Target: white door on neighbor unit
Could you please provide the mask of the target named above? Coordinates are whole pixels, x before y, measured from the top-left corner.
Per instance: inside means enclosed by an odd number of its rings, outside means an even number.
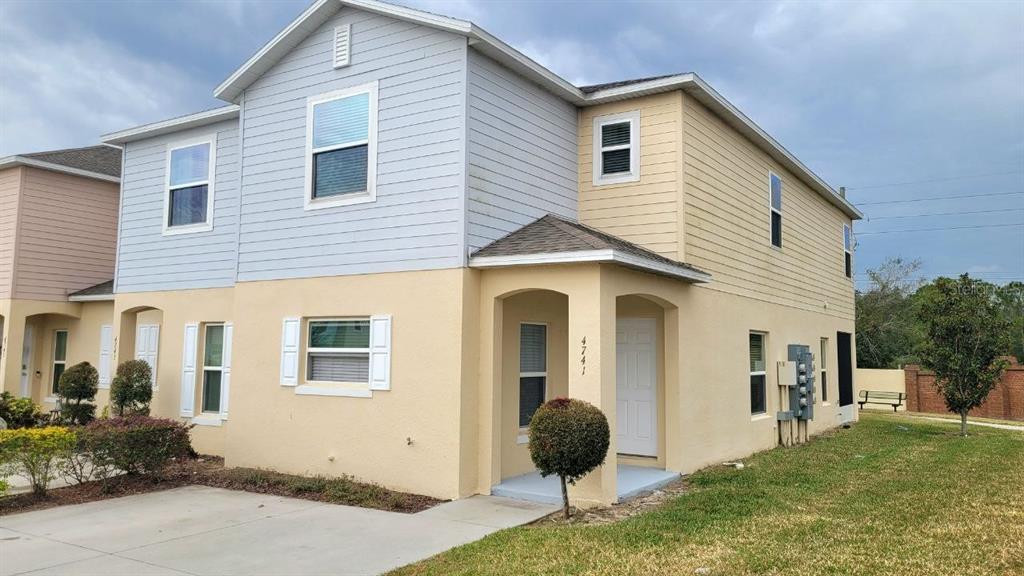
[[[617,440],[617,451],[622,454],[657,456],[657,371],[656,320],[652,318],[618,318],[617,323],[616,348],[617,386],[616,428]]]
[[[24,333],[22,350],[20,388],[21,397],[29,397],[31,394],[31,384],[33,349],[34,338],[33,337],[33,325],[26,325]]]
[[[150,366],[152,373],[152,384],[155,389],[157,385],[157,366],[159,342],[159,337],[160,325],[139,325],[137,328],[136,340],[135,344],[136,348],[135,358],[145,360]]]

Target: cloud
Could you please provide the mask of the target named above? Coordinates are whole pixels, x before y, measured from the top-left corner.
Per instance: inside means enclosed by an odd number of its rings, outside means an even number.
[[[0,109],[0,156],[59,147],[73,147],[95,144],[104,133],[188,111],[188,103],[209,93],[209,87],[197,84],[192,78],[173,65],[139,58],[114,44],[89,34],[57,40],[35,36],[30,29],[8,21],[0,24],[0,34],[4,56],[0,61]]]

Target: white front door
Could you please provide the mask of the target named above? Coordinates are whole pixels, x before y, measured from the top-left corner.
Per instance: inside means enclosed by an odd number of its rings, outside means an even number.
[[[616,428],[618,453],[647,456],[657,456],[657,373],[656,320],[652,318],[618,318],[617,323],[616,348],[617,386]]]
[[[33,325],[26,325],[24,333],[22,350],[20,388],[21,397],[30,397],[31,393],[31,381],[32,369],[33,345],[34,341],[33,334]]]
[[[136,342],[136,349],[135,358],[145,360],[150,366],[152,373],[152,384],[155,389],[157,386],[157,367],[160,325],[140,325],[137,327]]]

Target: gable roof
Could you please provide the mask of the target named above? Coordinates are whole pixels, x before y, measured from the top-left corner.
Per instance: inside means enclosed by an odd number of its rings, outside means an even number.
[[[688,264],[671,259],[620,238],[579,223],[549,214],[474,252],[469,261],[470,267],[484,268],[525,265],[559,264],[583,262],[599,262],[614,263],[638,270],[694,282],[707,282],[711,280],[710,274]]]
[[[69,301],[77,302],[90,301],[99,301],[114,300],[113,287],[114,281],[110,280],[72,293],[68,296]]]
[[[28,166],[112,182],[120,182],[122,151],[116,147],[101,145],[88,147],[67,149],[21,154],[0,159],[0,168],[19,166]]]
[[[861,212],[734,106],[693,73],[658,76],[580,87],[575,86],[471,22],[374,0],[317,0],[236,70],[214,90],[215,97],[235,103],[244,90],[342,7],[350,7],[466,36],[471,47],[529,79],[552,93],[577,106],[589,106],[676,90],[687,92],[722,118],[850,218],[859,219],[864,216]]]
[[[239,117],[240,109],[239,105],[228,105],[139,126],[104,135],[100,138],[104,143],[120,145],[128,142],[206,125]]]

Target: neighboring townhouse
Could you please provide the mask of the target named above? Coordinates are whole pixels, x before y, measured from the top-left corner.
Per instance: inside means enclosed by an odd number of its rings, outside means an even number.
[[[55,407],[59,377],[65,368],[85,360],[98,367],[101,387],[109,387],[112,366],[113,308],[112,279],[114,274],[121,162],[121,152],[117,147],[101,146],[24,154],[0,159],[0,326],[3,332],[0,347],[0,389],[22,397],[30,397],[49,411]]]
[[[853,407],[854,325],[851,226],[861,213],[693,73],[576,88],[472,23],[370,0],[318,0],[214,91],[228,106],[106,135],[105,142],[125,147],[113,326],[117,361],[143,356],[156,367],[155,414],[188,419],[198,451],[223,455],[228,466],[252,466],[298,473],[347,474],[402,490],[449,498],[492,492],[526,497],[536,481],[526,445],[530,415],[544,400],[567,394],[597,404],[609,418],[614,437],[605,465],[571,489],[577,503],[610,502],[674,475],[792,441],[857,418]],[[813,421],[778,420],[777,412],[790,410],[789,391],[778,380],[793,375],[788,347],[807,345],[819,359]]]

